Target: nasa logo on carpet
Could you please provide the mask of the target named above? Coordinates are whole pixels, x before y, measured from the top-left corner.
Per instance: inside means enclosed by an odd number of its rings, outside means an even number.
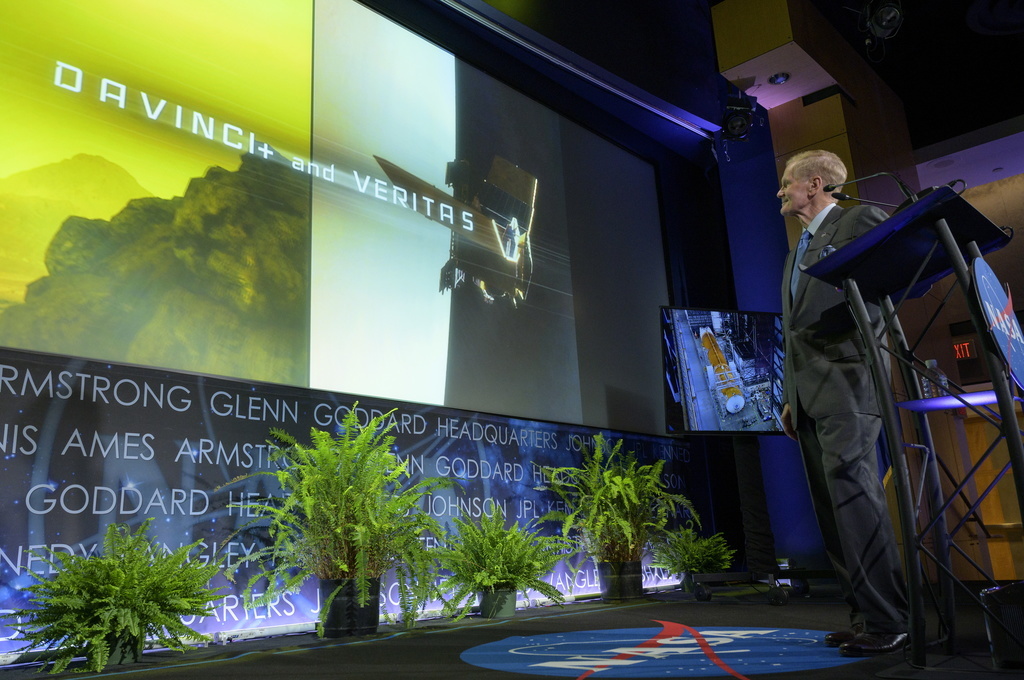
[[[694,628],[684,624],[667,621],[653,621],[662,627],[583,631],[522,637],[516,636],[470,648],[460,655],[463,662],[489,669],[551,677],[590,678],[659,678],[670,677],[689,678],[730,676],[742,679],[749,675],[792,672],[831,668],[860,660],[839,655],[836,650],[825,646],[823,639],[825,632],[816,630],[725,627]]]

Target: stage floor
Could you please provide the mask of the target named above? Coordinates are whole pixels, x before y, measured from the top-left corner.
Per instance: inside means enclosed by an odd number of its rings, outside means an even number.
[[[137,677],[152,680],[193,679],[205,676],[219,680],[254,680],[260,678],[443,678],[447,680],[513,680],[533,678],[747,678],[751,680],[795,680],[826,677],[830,680],[870,678],[927,678],[931,680],[1018,677],[1021,671],[993,671],[982,615],[974,604],[959,606],[955,655],[929,654],[927,669],[913,669],[899,653],[864,659],[846,659],[822,642],[823,633],[848,627],[847,611],[834,584],[813,583],[807,595],[791,594],[787,605],[769,605],[766,583],[712,586],[712,600],[702,603],[683,591],[652,592],[645,599],[612,605],[594,599],[558,606],[521,609],[509,620],[487,620],[472,616],[455,623],[445,620],[425,620],[409,631],[383,625],[376,636],[323,640],[312,634],[299,634],[213,645],[183,653],[160,649],[147,652],[140,663],[113,667],[93,677]],[[72,674],[47,675],[39,663],[0,668],[0,680],[24,680],[48,677],[68,677]],[[929,614],[929,638],[937,636],[937,625]]]

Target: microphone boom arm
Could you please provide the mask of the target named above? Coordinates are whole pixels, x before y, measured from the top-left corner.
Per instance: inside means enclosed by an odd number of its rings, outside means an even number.
[[[913,201],[917,200],[915,193],[894,173],[883,171],[859,178],[836,184],[828,184],[823,188],[827,192],[831,192],[840,187],[883,176],[891,177],[898,185],[904,197]]]
[[[850,200],[876,205],[896,208],[900,206],[894,204],[875,201],[851,196],[847,194],[838,192],[834,192],[830,195],[840,201]]]

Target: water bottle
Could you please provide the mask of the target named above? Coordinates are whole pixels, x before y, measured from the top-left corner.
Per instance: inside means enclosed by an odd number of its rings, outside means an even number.
[[[921,379],[922,397],[926,399],[941,396],[947,395],[948,379],[944,372],[939,368],[935,359],[930,359],[925,362],[925,374]]]

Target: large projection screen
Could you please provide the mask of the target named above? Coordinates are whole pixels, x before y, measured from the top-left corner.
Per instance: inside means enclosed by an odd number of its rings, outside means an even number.
[[[17,349],[570,423],[654,433],[664,432],[657,308],[668,303],[656,171],[653,164],[564,116],[536,94],[517,91],[464,59],[353,0],[259,3],[186,1],[165,5],[118,0],[68,0],[59,9],[5,2],[0,39],[0,125],[8,132],[0,171],[0,345]]]

